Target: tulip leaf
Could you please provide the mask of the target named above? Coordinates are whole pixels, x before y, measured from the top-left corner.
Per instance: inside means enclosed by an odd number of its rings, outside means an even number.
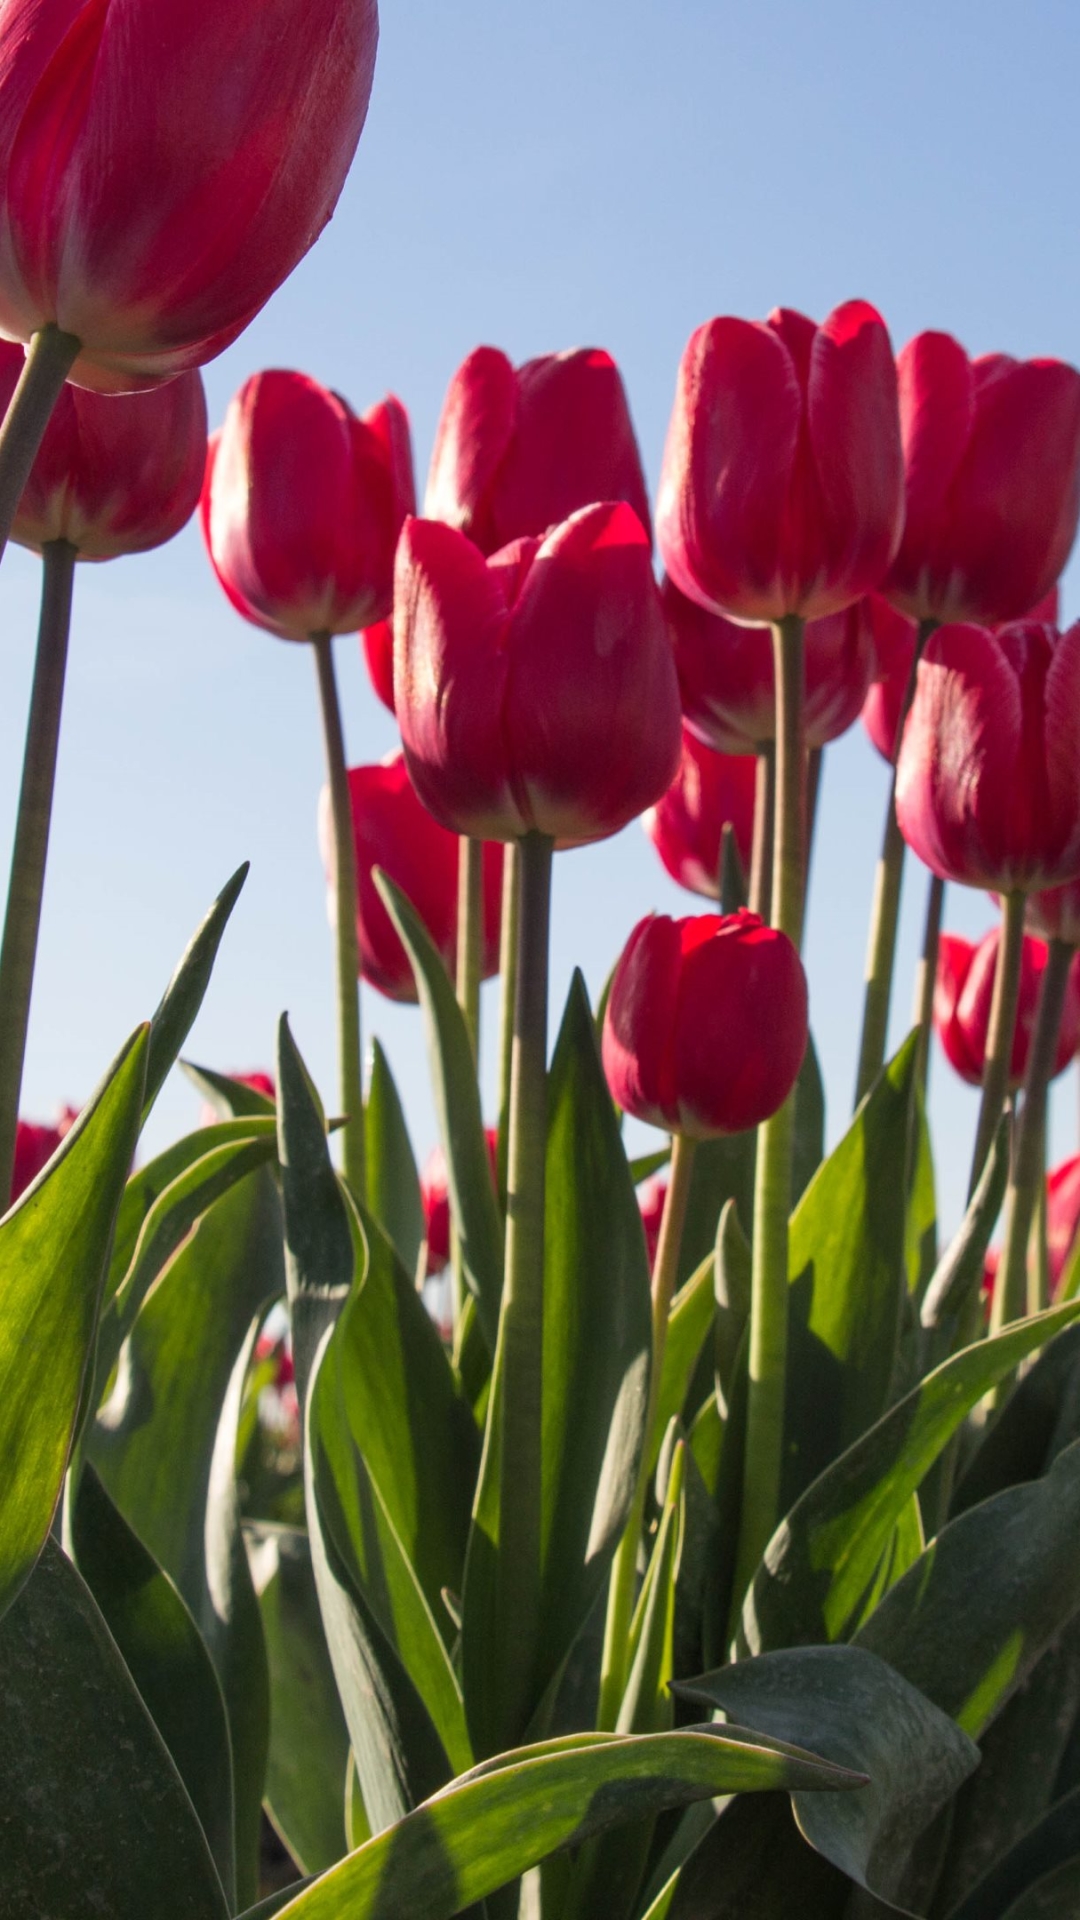
[[[1047,1346],[1016,1386],[1005,1405],[986,1430],[958,1486],[952,1504],[953,1514],[962,1512],[1010,1486],[1040,1477],[1051,1466],[1059,1451],[1080,1436],[1080,1325],[1068,1328]]]
[[[1080,1315],[1080,1303],[1069,1303],[1017,1324],[946,1361],[834,1462],[803,1494],[774,1535],[745,1602],[740,1631],[741,1645],[752,1653],[787,1645],[840,1640],[851,1627],[905,1506],[964,1419],[981,1398],[1024,1359]]]
[[[354,1244],[350,1213],[330,1159],[321,1103],[291,1033],[286,1016],[279,1021],[277,1058],[278,1110],[278,1143],[285,1242],[285,1268],[297,1386],[302,1409],[306,1402],[311,1364],[328,1328],[335,1324],[354,1278]]]
[[[824,1155],[825,1117],[825,1100],[824,1085],[817,1053],[812,1036],[810,1036],[796,1086],[794,1138],[792,1172],[792,1208],[796,1206],[822,1162]],[[748,1212],[743,1219],[743,1226],[749,1231],[752,1216]]]
[[[1017,1920],[1015,1909],[1020,1900],[1034,1897],[1034,1890],[1054,1874],[1061,1875],[1054,1897],[1070,1882],[1067,1868],[1072,1871],[1074,1887],[1080,1864],[1080,1788],[1053,1805],[1038,1823],[1026,1832],[949,1914],[948,1920]],[[1021,1913],[1024,1920],[1070,1920],[1077,1907],[1051,1905],[1040,1916],[1038,1906]]]
[[[229,1908],[203,1833],[179,1774],[83,1579],[53,1540],[48,1540],[31,1578],[0,1624],[0,1709],[5,1733],[0,1749],[0,1875],[5,1911],[11,1915],[153,1915],[155,1920],[227,1920]]]
[[[640,1213],[603,1071],[583,980],[575,973],[550,1070],[546,1169],[543,1370],[539,1481],[542,1487],[540,1605],[536,1647],[525,1645],[519,1621],[502,1597],[512,1580],[500,1562],[501,1503],[519,1497],[522,1467],[503,1453],[501,1431],[501,1373],[498,1359],[466,1568],[462,1651],[465,1691],[475,1748],[495,1752],[525,1731],[507,1720],[508,1674],[524,1675],[532,1711],[552,1684],[602,1589],[630,1506],[644,1433],[651,1338],[649,1275]]]
[[[128,1271],[147,1216],[166,1189],[209,1153],[232,1143],[254,1139],[259,1129],[243,1118],[199,1129],[173,1143],[154,1159],[131,1173],[124,1191],[117,1217],[105,1289],[105,1302],[112,1299]]]
[[[368,1195],[370,1210],[394,1246],[408,1276],[415,1276],[425,1233],[425,1219],[419,1179],[397,1087],[380,1042],[372,1042],[370,1082],[365,1113]]]
[[[0,1481],[0,1615],[12,1602],[30,1573],[47,1536],[60,1495],[93,1354],[100,1302],[113,1227],[136,1142],[143,1101],[148,1037],[144,1027],[128,1043],[48,1165],[0,1222],[0,1454],[5,1466]]]
[[[695,1149],[677,1276],[678,1286],[683,1286],[715,1248],[719,1220],[726,1205],[734,1200],[740,1222],[747,1232],[752,1224],[756,1134],[751,1132],[699,1142]]]
[[[793,1804],[798,1826],[810,1843],[847,1876],[888,1904],[894,1900],[914,1841],[978,1765],[979,1753],[973,1741],[948,1717],[882,1659],[860,1647],[819,1646],[773,1652],[676,1686],[676,1693],[696,1704],[706,1703],[772,1737],[802,1746],[811,1727],[816,1748],[837,1764],[868,1775],[870,1784],[859,1794],[840,1798],[795,1794]]]
[[[511,1752],[457,1780],[394,1827],[366,1844],[279,1911],[290,1920],[447,1920],[513,1880],[547,1855],[630,1819],[652,1818],[668,1808],[730,1792],[861,1787],[863,1777],[731,1729],[695,1728],[676,1733],[627,1737],[591,1733]]]
[[[838,1920],[849,1911],[852,1882],[809,1846],[798,1830],[789,1804],[770,1795],[740,1795],[730,1801],[696,1844],[685,1862],[663,1885],[641,1920],[780,1920],[788,1914],[795,1888],[799,1920]]]
[[[1063,1863],[1035,1882],[1008,1908],[1002,1920],[1073,1920],[1080,1907],[1080,1852],[1071,1860]]]
[[[715,1316],[714,1257],[710,1254],[704,1259],[691,1277],[674,1297],[670,1310],[658,1399],[655,1427],[648,1465],[649,1472],[654,1471],[662,1442],[670,1420],[683,1413],[690,1382],[699,1356],[712,1329]]]
[[[84,1467],[72,1518],[72,1546],[76,1562],[149,1713],[174,1762],[209,1845],[225,1892],[232,1902],[235,1882],[232,1763],[225,1703],[209,1653],[177,1589],[124,1520],[90,1465]]]
[[[317,1874],[336,1862],[348,1851],[344,1815],[344,1800],[349,1754],[349,1740],[320,1616],[306,1533],[294,1528],[254,1525],[245,1529],[254,1581],[260,1604],[270,1672],[271,1730],[266,1782],[266,1804],[273,1823],[303,1874]]]
[[[450,1208],[460,1247],[465,1280],[477,1303],[480,1322],[491,1353],[495,1353],[503,1263],[503,1237],[484,1130],[472,1043],[464,1018],[442,960],[413,906],[384,872],[375,869],[375,883],[412,965],[425,1023],[437,1117],[446,1157]]]
[[[273,1117],[277,1103],[274,1098],[240,1080],[182,1059],[179,1063],[186,1076],[222,1120]]]
[[[196,930],[180,960],[152,1019],[147,1062],[144,1107],[148,1111],[175,1061],[201,1007],[226,926],[247,877],[250,863],[245,862],[231,877]]]

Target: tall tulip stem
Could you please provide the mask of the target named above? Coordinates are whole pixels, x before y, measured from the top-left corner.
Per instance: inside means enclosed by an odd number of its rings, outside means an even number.
[[[1061,940],[1050,941],[1024,1084],[1023,1098],[1016,1124],[1013,1158],[1006,1198],[1004,1243],[992,1304],[991,1331],[997,1333],[1024,1313],[1026,1302],[1026,1273],[1029,1242],[1043,1180],[1043,1138],[1048,1088],[1052,1077],[1074,949]]]
[[[11,1186],[21,1087],[39,931],[54,790],[70,628],[76,549],[66,541],[53,541],[43,549],[43,582],[37,647],[0,960],[0,1193],[3,1212]]]
[[[505,846],[500,934],[500,974],[501,990],[497,1153],[498,1185],[500,1196],[505,1200],[508,1178],[510,1096],[512,1074],[514,1022],[516,994],[518,929],[520,915],[521,863],[518,842],[512,842]]]
[[[755,787],[750,885],[748,906],[768,922],[770,915],[775,803],[775,753],[773,743],[769,741],[759,745],[756,755]]]
[[[652,1350],[644,1438],[633,1500],[611,1570],[601,1674],[598,1725],[601,1730],[614,1730],[626,1684],[630,1625],[633,1611],[638,1552],[648,1487],[649,1472],[658,1437],[655,1432],[670,1311],[677,1275],[690,1189],[695,1142],[679,1134],[673,1137],[670,1176],[665,1198],[652,1277]]]
[[[27,480],[55,406],[82,344],[77,338],[50,324],[34,334],[28,347],[25,364],[0,427],[0,556],[6,547]]]
[[[776,786],[772,873],[771,924],[787,934],[797,948],[801,944],[806,872],[806,769],[803,619],[798,616],[787,616],[773,626],[773,645],[777,694]]]
[[[969,1201],[978,1182],[998,1128],[1008,1089],[1009,1070],[1018,1006],[1023,946],[1025,896],[1020,890],[1004,895],[1002,927],[998,953],[984,1066],[981,1101],[969,1189]]]
[[[928,892],[923,941],[917,969],[913,1021],[918,1030],[916,1076],[920,1088],[925,1096],[929,1069],[929,1051],[935,989],[945,893],[945,881],[936,875],[932,875]]]
[[[330,633],[321,633],[311,636],[316,661],[332,821],[340,1098],[346,1121],[342,1130],[344,1170],[349,1186],[362,1201],[366,1194],[365,1142],[360,1017],[356,858],[343,732]]]
[[[482,970],[483,923],[483,843],[469,836],[460,836],[459,843],[456,975],[457,997],[466,1019],[475,1058],[479,1062],[480,1038],[480,990]]]

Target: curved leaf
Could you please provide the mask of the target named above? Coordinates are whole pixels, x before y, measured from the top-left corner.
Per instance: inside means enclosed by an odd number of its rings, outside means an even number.
[[[1018,1900],[1048,1875],[1080,1859],[1080,1788],[1050,1809],[989,1872],[949,1915],[949,1920],[1003,1920]]]
[[[426,1228],[420,1184],[400,1098],[382,1046],[377,1039],[372,1042],[369,1088],[365,1111],[365,1126],[368,1203],[372,1214],[387,1235],[410,1278],[416,1274]]]
[[[335,1324],[354,1278],[354,1247],[348,1207],[330,1159],[321,1103],[283,1015],[279,1021],[277,1055],[278,1111],[277,1118],[285,1249],[285,1267],[297,1387],[302,1410],[305,1406],[311,1365],[327,1329]]]
[[[230,878],[192,937],[173,974],[151,1022],[143,1108],[148,1111],[176,1059],[200,1009],[208,985],[222,936],[250,869],[245,861]]]

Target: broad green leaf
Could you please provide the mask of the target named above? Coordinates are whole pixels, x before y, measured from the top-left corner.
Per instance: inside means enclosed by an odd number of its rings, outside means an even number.
[[[846,1134],[815,1175],[792,1216],[789,1241],[790,1305],[782,1512],[837,1457],[877,1420],[886,1406],[898,1348],[906,1290],[904,1260],[907,1207],[904,1171],[911,1133],[916,1039],[912,1035],[863,1100]]]
[[[842,1639],[858,1610],[905,1505],[971,1409],[1002,1378],[1080,1314],[1080,1303],[1070,1303],[1019,1323],[948,1360],[902,1400],[815,1481],[776,1530],[744,1605],[739,1644],[747,1651]]]
[[[1042,1820],[1030,1829],[951,1912],[948,1920],[1008,1920],[1016,1904],[1049,1875],[1080,1863],[1080,1788],[1051,1807]],[[1076,1909],[1058,1909],[1063,1920],[1069,1920]],[[1051,1905],[1047,1920],[1060,1920]]]
[[[677,1686],[675,1692],[695,1703],[706,1703],[771,1736],[801,1746],[812,1728],[815,1748],[837,1763],[870,1777],[865,1791],[842,1799],[796,1794],[793,1803],[797,1824],[813,1846],[852,1880],[889,1904],[894,1900],[914,1841],[979,1763],[978,1749],[961,1729],[884,1661],[860,1647],[819,1646],[770,1653]]]
[[[229,1731],[224,1701],[209,1653],[181,1596],[111,1502],[92,1466],[84,1466],[71,1523],[71,1551],[149,1713],[176,1766],[201,1825],[227,1896],[233,1900],[235,1880],[232,1769]]]
[[[650,1473],[654,1472],[662,1441],[670,1421],[683,1413],[692,1375],[715,1318],[714,1259],[710,1253],[672,1300],[662,1368],[653,1440],[647,1465]]]
[[[102,1290],[114,1222],[135,1147],[144,1095],[148,1033],[144,1026],[131,1039],[46,1168],[0,1222],[0,1459],[0,1615],[11,1604],[30,1572],[48,1534],[63,1483],[93,1353]]]
[[[720,1217],[728,1201],[734,1201],[741,1226],[748,1232],[752,1224],[756,1134],[746,1133],[699,1142],[695,1149],[686,1217],[680,1249],[677,1282],[682,1287],[714,1251]]]
[[[414,907],[387,876],[377,869],[374,880],[411,962],[424,1017],[437,1117],[446,1156],[450,1203],[467,1285],[476,1298],[481,1325],[491,1353],[495,1351],[503,1264],[503,1236],[485,1137],[472,1043],[444,965]]]
[[[425,1233],[425,1218],[417,1169],[398,1092],[383,1049],[377,1039],[372,1042],[369,1088],[365,1112],[368,1196],[369,1209],[393,1245],[409,1277],[415,1276]]]
[[[54,1541],[48,1540],[33,1574],[0,1625],[0,1712],[5,1733],[0,1745],[0,1878],[5,1913],[15,1920],[37,1916],[152,1916],[154,1920],[226,1920],[230,1912],[206,1840],[173,1761],[141,1698],[84,1581]]]
[[[265,1797],[271,1819],[303,1874],[317,1874],[336,1862],[348,1851],[344,1815],[344,1798],[349,1756],[349,1740],[322,1626],[306,1534],[297,1529],[257,1525],[245,1529],[253,1577],[260,1604],[270,1672],[271,1730]]]
[[[920,1320],[926,1335],[926,1357],[932,1364],[941,1361],[959,1345],[968,1344],[959,1336],[971,1323],[972,1309],[978,1307],[983,1281],[986,1255],[1003,1200],[1008,1177],[1009,1153],[1009,1128],[1003,1120],[960,1228],[934,1271],[921,1303]]]
[[[629,1162],[631,1177],[636,1187],[640,1184],[669,1165],[671,1157],[671,1148],[670,1143],[653,1152],[632,1158]],[[599,1018],[599,1007],[596,1016]],[[602,1030],[598,1026],[598,1034]]]
[[[557,1676],[604,1583],[630,1506],[644,1434],[651,1339],[649,1277],[641,1218],[601,1062],[581,974],[575,974],[549,1074],[541,1434],[541,1589],[537,1645],[523,1645],[519,1622],[505,1601],[507,1571],[500,1558],[501,1506],[520,1497],[521,1466],[504,1454],[501,1435],[501,1374],[498,1359],[466,1568],[462,1646],[464,1686],[475,1751],[494,1752],[520,1738],[508,1676],[525,1674],[525,1684],[515,1690],[533,1712]]]
[[[934,1167],[930,1136],[921,1088],[915,1100],[915,1131],[914,1164],[910,1165],[906,1239],[906,1265],[909,1294],[917,1306],[937,1265],[937,1210]]]
[[[798,1920],[838,1920],[847,1915],[853,1889],[850,1881],[808,1845],[798,1830],[789,1803],[770,1795],[741,1795],[731,1800],[695,1847],[685,1864],[662,1888],[641,1920],[788,1920],[794,1900]]]
[[[729,1203],[721,1216],[718,1229],[715,1257],[715,1359],[716,1385],[721,1404],[726,1405],[731,1391],[740,1348],[749,1322],[752,1297],[752,1252],[750,1243],[739,1222],[735,1206]]]
[[[172,1144],[153,1160],[133,1171],[126,1184],[117,1217],[104,1295],[106,1303],[114,1296],[129,1268],[147,1216],[164,1191],[208,1153],[234,1142],[253,1139],[257,1132],[246,1118],[199,1128]]]
[[[1080,1852],[1070,1861],[1066,1861],[1034,1883],[1008,1909],[1002,1920],[1073,1920],[1080,1909]]]
[[[149,1110],[175,1061],[201,1007],[224,931],[250,869],[246,861],[232,876],[193,935],[152,1018],[147,1059],[144,1110]]]
[[[182,1059],[179,1064],[187,1077],[222,1120],[250,1117],[273,1117],[276,1105],[275,1099],[235,1078]]]
[[[283,1015],[279,1021],[277,1059],[278,1111],[277,1120],[285,1251],[285,1268],[297,1386],[302,1410],[306,1402],[311,1365],[327,1329],[335,1324],[354,1278],[354,1243],[348,1205],[330,1159],[321,1103]]]
[[[1059,1451],[1078,1437],[1077,1423],[1080,1418],[1080,1324],[1056,1336],[1020,1380],[1003,1408],[984,1432],[953,1497],[952,1512],[958,1514],[1012,1485],[1036,1479],[1046,1472]]]
[[[652,1736],[581,1735],[510,1753],[456,1781],[391,1830],[368,1843],[281,1910],[291,1920],[443,1920],[512,1881],[545,1856],[628,1819],[651,1818],[668,1808],[725,1793],[860,1786],[861,1778],[805,1755],[789,1754],[768,1741],[709,1728]]]
[[[814,1041],[811,1035],[797,1082],[792,1177],[792,1208],[796,1206],[824,1159],[825,1107],[824,1085]],[[743,1220],[745,1231],[750,1231],[752,1215],[748,1213]]]

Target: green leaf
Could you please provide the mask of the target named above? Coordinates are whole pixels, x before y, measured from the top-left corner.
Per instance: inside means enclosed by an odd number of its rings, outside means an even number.
[[[543,1341],[541,1587],[537,1646],[522,1648],[518,1623],[500,1603],[499,1517],[501,1498],[513,1498],[519,1476],[514,1463],[502,1457],[499,1420],[501,1377],[498,1362],[466,1568],[462,1652],[465,1693],[476,1751],[495,1752],[516,1736],[505,1718],[505,1674],[526,1665],[531,1673],[531,1705],[535,1709],[556,1677],[606,1580],[632,1498],[644,1433],[651,1340],[649,1277],[640,1213],[600,1059],[584,983],[575,973],[549,1074]]]
[[[1075,1869],[1080,1859],[1080,1788],[1052,1807],[1043,1818],[1019,1840],[951,1913],[948,1920],[999,1920],[1016,1919],[1013,1906],[1051,1874],[1062,1871],[1069,1866]],[[1058,1910],[1064,1920],[1070,1920],[1076,1909],[1065,1907]],[[1052,1905],[1046,1920],[1059,1920]]]
[[[647,1466],[649,1474],[654,1471],[662,1442],[670,1420],[683,1414],[692,1374],[715,1319],[714,1258],[709,1254],[673,1299],[670,1311],[658,1399],[654,1437]]]
[[[250,1117],[273,1117],[276,1107],[275,1099],[237,1079],[182,1059],[179,1064],[185,1075],[222,1120]]]
[[[681,1287],[714,1252],[719,1220],[726,1205],[733,1200],[741,1223],[747,1231],[752,1223],[756,1133],[746,1133],[699,1142],[695,1148],[686,1217],[680,1248],[677,1283]]]
[[[629,1162],[631,1177],[636,1187],[640,1184],[669,1165],[671,1157],[671,1146],[669,1141],[665,1146],[653,1152],[632,1158]]]
[[[795,1890],[798,1920],[841,1920],[853,1891],[850,1881],[808,1845],[799,1833],[789,1804],[770,1795],[742,1795],[731,1800],[692,1851],[686,1863],[663,1886],[641,1920],[787,1920]]]
[[[581,1735],[508,1754],[456,1781],[394,1828],[357,1851],[282,1910],[289,1920],[439,1920],[445,1920],[505,1885],[559,1847],[574,1846],[622,1820],[650,1818],[667,1808],[729,1792],[858,1786],[862,1779],[807,1756],[789,1754],[768,1741],[709,1728],[652,1736]]]
[[[916,1304],[920,1301],[937,1264],[937,1212],[934,1169],[930,1135],[921,1088],[915,1100],[915,1141],[914,1164],[909,1167],[910,1184],[908,1198],[906,1245],[906,1263],[909,1294]]]
[[[177,1590],[113,1505],[91,1465],[83,1470],[72,1520],[72,1544],[75,1560],[150,1715],[175,1764],[211,1850],[223,1888],[231,1903],[235,1887],[232,1762],[225,1704],[210,1656],[189,1612]]]
[[[344,1797],[349,1755],[349,1740],[320,1616],[306,1534],[297,1529],[257,1525],[245,1529],[255,1586],[259,1599],[270,1671],[271,1731],[265,1798],[271,1819],[303,1874],[317,1874],[336,1862],[348,1851],[344,1818]]]
[[[446,1155],[450,1205],[461,1251],[465,1280],[477,1300],[481,1325],[491,1352],[495,1353],[503,1261],[503,1236],[486,1143],[471,1040],[446,969],[419,916],[406,897],[383,872],[376,870],[374,880],[411,962],[424,1016],[437,1118]]]
[[[348,1206],[330,1159],[321,1104],[283,1014],[279,1022],[277,1062],[278,1106],[278,1139],[285,1246],[285,1267],[298,1395],[303,1410],[313,1358],[328,1329],[335,1324],[355,1275],[353,1233]]]
[[[927,1335],[926,1358],[935,1364],[969,1341],[960,1338],[965,1329],[977,1330],[977,1319],[972,1326],[973,1311],[978,1311],[985,1266],[985,1258],[1005,1193],[1009,1163],[1009,1130],[1007,1121],[1003,1120],[958,1232],[938,1264],[923,1297],[919,1320]]]
[[[1078,1437],[1077,1422],[1080,1417],[1080,1326],[1072,1326],[1051,1341],[1020,1380],[1001,1411],[985,1431],[954,1495],[952,1512],[962,1512],[1010,1486],[1041,1477],[1046,1472],[1059,1451]]]
[[[1066,1861],[1034,1883],[1007,1910],[1003,1920],[1074,1920],[1080,1906],[1080,1852],[1070,1861]]]
[[[115,1218],[135,1147],[143,1101],[148,1038],[145,1026],[132,1037],[47,1167],[0,1222],[0,1459],[0,1616],[12,1602],[31,1571],[49,1531],[63,1483],[93,1352],[104,1275]]]
[[[394,1246],[407,1274],[415,1277],[425,1233],[425,1219],[418,1174],[398,1092],[383,1049],[377,1039],[372,1042],[370,1082],[365,1112],[368,1194],[369,1209]]]
[[[1080,1303],[1071,1303],[1019,1323],[948,1360],[894,1407],[810,1486],[774,1534],[744,1605],[739,1642],[747,1651],[841,1639],[857,1614],[892,1532],[910,1498],[970,1410],[1004,1376],[1080,1314]]]
[[[0,1707],[5,1735],[0,1745],[0,1870],[5,1912],[12,1916],[153,1915],[153,1920],[227,1920],[229,1909],[204,1836],[172,1759],[144,1706],[87,1586],[54,1541],[48,1540],[32,1576],[0,1625]]]
[[[180,960],[152,1019],[147,1060],[144,1111],[149,1109],[173,1065],[201,1007],[224,931],[249,871],[249,863],[245,862],[232,876],[197,929]]]
[[[848,1877],[889,1904],[895,1899],[914,1840],[978,1764],[978,1748],[952,1721],[887,1664],[863,1648],[821,1646],[770,1653],[675,1687],[676,1693],[696,1703],[706,1703],[771,1736],[801,1746],[811,1728],[815,1748],[837,1764],[868,1775],[870,1784],[860,1794],[840,1797],[795,1794],[793,1804],[797,1823],[809,1842]]]
[[[153,1160],[133,1171],[126,1184],[117,1217],[105,1289],[106,1303],[114,1296],[128,1270],[148,1213],[168,1187],[208,1153],[232,1142],[253,1139],[258,1132],[246,1118],[199,1128],[172,1144]]]
[[[792,1173],[792,1208],[796,1206],[824,1159],[825,1111],[824,1085],[816,1049],[811,1035],[797,1082]],[[752,1216],[749,1212],[744,1218],[744,1227],[749,1230]]]

